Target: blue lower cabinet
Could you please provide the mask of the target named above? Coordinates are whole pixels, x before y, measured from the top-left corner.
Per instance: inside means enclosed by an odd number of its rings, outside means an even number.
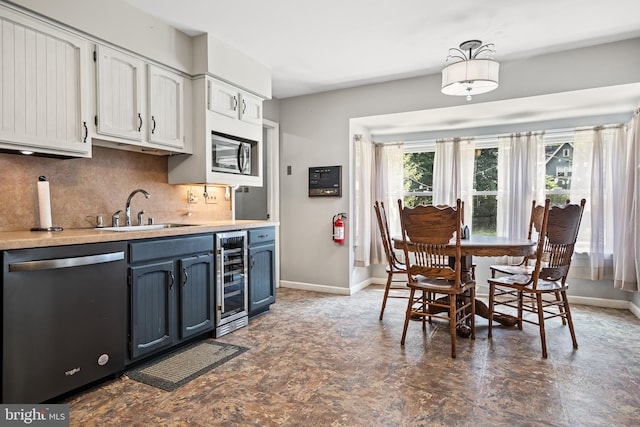
[[[249,288],[248,292],[249,302],[249,316],[250,318],[263,313],[269,310],[271,304],[275,303],[276,298],[275,289],[275,227],[269,227],[249,230],[249,246],[248,250],[249,260]]]
[[[129,244],[129,296],[130,300],[129,363],[177,345],[184,340],[212,331],[215,327],[213,240],[212,234],[177,238],[152,239],[133,242]]]

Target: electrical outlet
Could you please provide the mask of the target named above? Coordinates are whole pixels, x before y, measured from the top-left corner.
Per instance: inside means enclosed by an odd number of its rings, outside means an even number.
[[[193,191],[188,191],[187,194],[187,201],[189,204],[193,204],[198,202],[198,199],[196,195]]]
[[[207,194],[207,196],[205,198],[205,203],[208,204],[217,204],[218,202],[217,197],[213,194]]]

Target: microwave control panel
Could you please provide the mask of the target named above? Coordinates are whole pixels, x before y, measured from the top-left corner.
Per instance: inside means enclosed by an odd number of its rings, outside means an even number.
[[[329,196],[342,197],[342,183],[341,174],[342,166],[324,166],[320,167],[309,167],[308,190],[308,196],[310,197]]]

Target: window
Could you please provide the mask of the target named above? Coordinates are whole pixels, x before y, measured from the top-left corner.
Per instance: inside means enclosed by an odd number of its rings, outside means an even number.
[[[424,151],[405,153],[404,158],[404,196],[403,205],[413,207],[422,204],[432,204],[433,198],[433,167],[435,155],[435,145],[432,145],[429,151]]]
[[[471,226],[474,234],[492,235],[496,235],[497,223],[498,166],[498,154],[497,141],[493,140],[485,143],[476,143],[475,157],[474,162],[474,173],[472,197],[473,203],[473,213],[471,221]]]
[[[545,135],[544,139],[545,147],[545,197],[549,198],[553,204],[564,204],[569,197],[571,188],[571,179],[573,162],[571,145],[573,140],[573,135],[564,133],[562,134],[555,134]]]
[[[497,235],[497,198],[499,189],[498,176],[498,141],[496,137],[475,141],[475,151],[472,199],[473,203],[471,225],[474,234]],[[572,133],[546,134],[544,138],[545,152],[545,197],[551,199],[552,204],[564,204],[569,197],[571,189],[573,158]],[[416,145],[407,144],[405,149],[404,164],[404,205],[415,206],[419,204],[431,204],[433,200],[433,168],[435,153],[435,142]],[[470,223],[468,217],[465,222]]]

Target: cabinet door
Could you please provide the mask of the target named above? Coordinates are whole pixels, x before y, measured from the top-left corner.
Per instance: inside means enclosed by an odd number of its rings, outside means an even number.
[[[275,245],[273,242],[267,244],[249,247],[249,315],[250,317],[268,309],[269,306],[275,302],[275,283],[274,279],[275,269]]]
[[[36,151],[65,154],[85,157],[91,154],[87,122],[86,84],[88,67],[88,43],[79,37],[0,7],[0,47],[0,145],[4,148],[32,148]]]
[[[143,115],[141,109],[142,88],[144,65],[141,60],[106,47],[97,45],[96,50],[97,72],[96,76],[97,92],[97,132],[100,134],[138,141],[142,140]]]
[[[211,111],[222,114],[229,117],[237,119],[239,118],[239,108],[240,102],[238,90],[232,86],[214,80],[208,79],[207,82],[207,108]]]
[[[210,253],[179,259],[180,277],[180,338],[185,339],[214,329],[214,296],[213,255]]]
[[[148,92],[149,108],[148,133],[150,142],[177,148],[184,148],[184,79],[179,75],[149,64],[148,69]]]
[[[262,125],[262,101],[260,98],[250,95],[246,93],[242,93],[241,96],[240,119],[247,122],[255,124]]]
[[[174,342],[175,306],[175,282],[174,265],[173,261],[168,261],[130,268],[130,279],[131,325],[130,336],[131,358],[134,359],[152,353],[158,350],[169,346]]]

